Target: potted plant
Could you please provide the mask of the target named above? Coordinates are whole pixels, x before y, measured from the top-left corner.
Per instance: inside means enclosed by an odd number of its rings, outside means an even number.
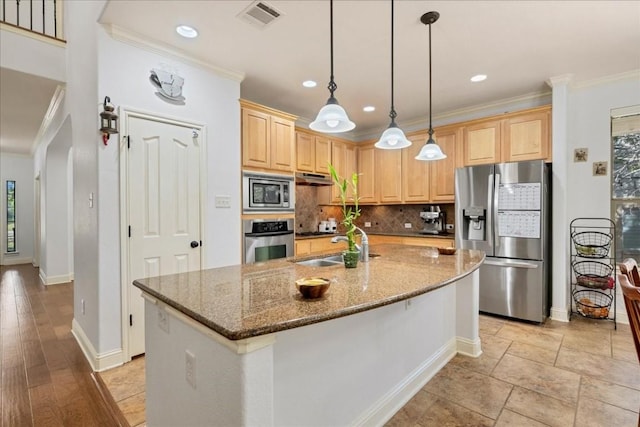
[[[358,174],[354,172],[351,177],[350,182],[345,178],[340,177],[332,164],[329,164],[329,170],[332,178],[340,193],[340,198],[342,206],[342,210],[343,218],[341,222],[344,226],[346,230],[345,234],[348,242],[348,249],[342,253],[345,267],[350,268],[356,267],[358,262],[359,252],[356,247],[355,235],[356,229],[355,220],[360,216],[361,212],[358,204],[359,200],[357,189],[358,178]],[[350,186],[353,195],[349,202],[352,202],[352,206],[347,206],[348,198],[347,193]]]

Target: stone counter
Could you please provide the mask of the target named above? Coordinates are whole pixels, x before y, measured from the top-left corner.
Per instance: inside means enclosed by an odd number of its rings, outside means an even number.
[[[475,271],[484,259],[484,252],[460,250],[454,255],[439,255],[434,248],[400,245],[373,245],[369,251],[380,255],[354,269],[347,269],[340,265],[325,267],[311,267],[295,264],[296,257],[248,265],[239,265],[138,280],[133,284],[150,295],[230,340],[245,339],[342,317],[390,304],[432,291],[455,281]],[[331,287],[322,299],[316,300],[301,299],[294,282],[302,277],[324,277],[331,280]]]

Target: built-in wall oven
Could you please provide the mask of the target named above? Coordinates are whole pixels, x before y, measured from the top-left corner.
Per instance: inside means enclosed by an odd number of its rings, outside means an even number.
[[[244,171],[243,174],[243,212],[249,214],[263,212],[267,213],[282,212],[293,213],[295,208],[295,199],[294,176],[282,175]]]
[[[244,245],[244,258],[243,262],[247,264],[292,256],[294,255],[294,219],[248,219],[243,221]]]

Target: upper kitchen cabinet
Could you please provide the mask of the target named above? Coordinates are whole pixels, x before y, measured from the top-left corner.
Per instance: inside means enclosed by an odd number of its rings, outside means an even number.
[[[346,179],[350,182],[353,173],[357,173],[357,166],[356,149],[353,143],[343,141],[331,140],[331,162],[339,176]],[[340,193],[336,185],[328,186],[318,187],[318,200],[319,204],[341,204]],[[353,193],[350,185],[347,192],[348,199],[353,199]]]
[[[501,120],[489,120],[468,125],[464,127],[463,154],[464,166],[469,166],[473,165],[499,163],[501,150],[501,134],[502,124]]]
[[[416,160],[415,158],[428,139],[428,132],[422,132],[406,136],[412,143],[412,145],[402,150],[402,198],[404,203],[422,203],[430,200],[430,162]]]
[[[430,162],[431,174],[431,183],[429,200],[433,202],[449,202],[453,203],[455,201],[454,188],[456,167],[461,166],[460,155],[460,149],[463,132],[461,126],[449,126],[447,127],[437,128],[434,135],[436,142],[447,157],[444,159]]]
[[[551,110],[549,106],[539,108],[516,114],[511,115],[504,120],[504,128],[502,152],[502,162],[508,162],[521,161],[542,159],[550,161],[550,118]]]
[[[378,202],[382,204],[391,203],[402,203],[402,177],[403,173],[402,166],[402,150],[393,150],[379,149],[375,152],[376,164],[376,182],[378,193]]]
[[[242,123],[242,166],[246,169],[252,169],[269,170],[281,172],[293,172],[295,167],[295,116],[266,107],[241,99]]]
[[[361,204],[372,204],[377,202],[376,183],[376,171],[375,156],[376,148],[372,145],[365,146],[359,147],[357,151],[359,180],[358,183],[358,191]]]
[[[463,151],[463,166],[539,159],[550,161],[551,145],[550,131],[551,115],[551,106],[545,106],[481,120],[459,125],[464,126]]]
[[[324,174],[329,174],[328,164],[331,162],[331,140],[323,136],[316,135],[306,130],[296,129],[296,171]]]

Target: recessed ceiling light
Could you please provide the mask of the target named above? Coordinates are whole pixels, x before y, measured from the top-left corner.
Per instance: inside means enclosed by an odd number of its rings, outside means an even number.
[[[365,106],[363,109],[363,111],[367,112],[371,112],[375,111],[375,107],[373,106]]]
[[[307,80],[302,83],[303,86],[308,88],[312,88],[317,86],[317,84],[315,81],[311,80]]]
[[[190,26],[186,25],[180,25],[176,27],[176,32],[180,35],[186,38],[194,38],[198,36],[198,31],[194,28]]]
[[[486,80],[487,76],[488,75],[483,74],[479,74],[471,77],[470,80],[473,82],[480,82]]]

